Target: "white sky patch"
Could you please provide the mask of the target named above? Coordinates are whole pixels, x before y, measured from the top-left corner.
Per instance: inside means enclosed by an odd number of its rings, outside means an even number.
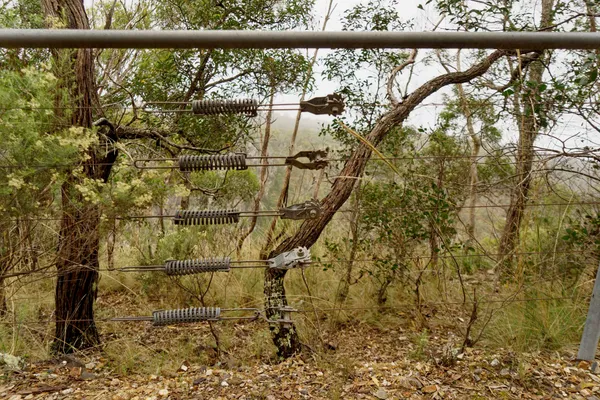
[[[571,115],[565,115],[558,125],[551,133],[562,140],[568,139],[567,145],[577,147],[589,145],[599,141],[597,132],[582,123],[581,118]],[[440,17],[433,6],[425,4],[427,0],[400,0],[401,14],[403,21],[413,21],[413,31],[431,31],[438,22]],[[407,122],[411,125],[428,129],[434,127],[439,113],[443,108],[443,94],[450,94],[453,86],[448,86],[426,99],[424,103],[412,112]],[[434,57],[432,62],[425,59],[431,58],[432,52],[427,50],[421,50],[414,67],[409,88],[409,92],[431,79],[445,72]],[[335,8],[327,27],[327,31],[339,31],[342,27],[342,19],[345,12],[358,4],[367,2],[367,0],[344,0],[335,2]],[[328,81],[322,74],[322,66],[318,64],[315,70],[315,90],[307,94],[307,98],[326,95],[335,91],[338,83]],[[515,121],[508,119],[499,123],[503,136],[503,142],[508,143],[517,141],[518,133]],[[330,0],[316,0],[315,9],[315,30],[321,30],[323,20]],[[317,123],[327,123],[331,121],[331,116],[316,116],[309,114],[304,114],[303,121],[308,125],[313,126]],[[556,148],[562,146],[561,142],[549,136],[542,135],[536,143],[541,147],[547,147]],[[298,101],[299,93],[289,93],[276,96],[276,102],[286,103]],[[403,90],[408,74],[408,68],[397,79]],[[532,3],[527,1],[522,5],[535,14],[537,0]],[[321,49],[319,53],[319,63],[333,50]],[[463,71],[469,67],[468,52],[463,52]],[[295,117],[295,112],[280,112],[276,114],[291,118]],[[444,21],[439,28],[440,31],[451,28],[448,22]],[[97,0],[84,0],[86,7],[93,7]],[[360,70],[355,72],[360,77],[367,77],[368,71]],[[307,56],[312,57],[314,50],[310,49],[306,51]],[[135,0],[126,0],[125,4],[132,5]],[[450,54],[455,51],[450,49]],[[573,137],[580,134],[578,138]]]

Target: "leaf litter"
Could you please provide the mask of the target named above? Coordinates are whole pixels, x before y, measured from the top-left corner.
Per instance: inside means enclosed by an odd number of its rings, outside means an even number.
[[[560,398],[593,400],[600,399],[600,377],[591,371],[591,363],[574,361],[574,353],[529,353],[517,354],[509,350],[477,348],[456,355],[450,362],[442,357],[451,337],[438,332],[429,339],[424,354],[417,354],[408,334],[359,325],[342,327],[333,334],[323,332],[324,337],[336,344],[336,350],[303,354],[284,361],[263,358],[234,362],[230,360],[237,352],[230,351],[211,366],[185,360],[176,371],[152,375],[137,373],[118,373],[100,351],[78,354],[78,356],[27,364],[22,370],[4,369],[0,398],[12,400],[47,399],[74,399],[151,400],[172,399],[265,399],[269,400],[292,399],[482,399],[491,398],[514,399],[549,399]],[[163,330],[168,334],[177,334],[178,329]]]

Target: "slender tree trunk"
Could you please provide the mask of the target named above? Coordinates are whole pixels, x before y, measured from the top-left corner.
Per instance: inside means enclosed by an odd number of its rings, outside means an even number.
[[[539,131],[537,116],[537,109],[541,103],[539,86],[543,81],[544,61],[548,56],[542,56],[541,60],[533,62],[529,68],[529,79],[524,89],[521,103],[524,111],[517,113],[520,117],[519,126],[519,139],[517,153],[516,177],[517,181],[511,193],[511,200],[502,236],[499,245],[499,254],[504,255],[501,274],[506,275],[512,268],[512,257],[519,239],[519,233],[532,181],[532,170],[534,155],[534,143]],[[554,0],[542,0],[541,28],[547,27],[552,24],[552,19]]]
[[[277,204],[278,209],[279,208],[283,207],[287,201],[292,170],[292,166],[288,166],[286,169],[283,185]],[[272,220],[266,235],[266,239],[262,249],[261,250],[261,255],[266,255],[272,247],[274,233],[279,219],[278,217],[274,217]],[[315,49],[313,56],[310,62],[300,99],[300,101],[304,101],[306,96],[312,74],[313,69],[317,59],[319,49]],[[294,156],[295,144],[302,115],[302,111],[298,110],[296,117],[289,148],[289,155]],[[333,0],[330,0],[326,14],[323,22],[322,31],[325,31],[333,9]]]
[[[12,241],[9,224],[0,222],[0,230],[1,234],[0,241],[0,274],[5,275],[14,267],[13,258],[14,258],[15,246]],[[4,316],[7,312],[6,295],[6,289],[4,283],[4,278],[0,282],[0,316]],[[19,224],[18,218],[17,220],[16,224]]]
[[[358,250],[359,244],[360,208],[361,183],[359,180],[356,185],[354,203],[352,207],[355,211],[352,216],[351,222],[350,223],[351,227],[352,245],[350,251],[349,258],[347,262],[344,277],[340,284],[340,288],[337,294],[337,302],[341,305],[346,301],[351,283],[354,264]]]
[[[387,290],[389,286],[390,286],[394,279],[394,275],[395,275],[394,271],[387,271],[383,281],[377,292],[377,303],[380,307],[384,305],[387,301]]]
[[[3,317],[7,315],[8,311],[7,303],[6,298],[6,289],[4,283],[4,279],[0,279],[0,317]]]
[[[275,91],[275,86],[273,84],[269,102],[270,106],[266,118],[265,131],[261,148],[261,157],[268,157],[268,150],[271,133],[272,120],[273,114],[273,106]],[[268,177],[268,159],[263,158],[260,175],[260,188],[255,199],[253,212],[258,212],[260,209],[260,205],[266,191],[266,184]],[[257,222],[257,215],[251,217],[249,227],[239,238],[237,246],[237,254],[240,254],[245,240],[255,229]]]
[[[429,225],[430,233],[429,237],[430,257],[430,265],[433,270],[437,270],[439,262],[439,237],[441,233],[439,226],[435,223],[437,215],[433,215],[429,217]],[[439,197],[439,192],[443,187],[444,183],[445,167],[445,161],[442,157],[441,162],[438,171],[437,183],[438,192],[437,196]],[[437,210],[433,212],[437,214]]]
[[[190,203],[190,194],[181,197],[180,202],[180,209],[184,210],[189,209]],[[189,178],[190,173],[188,172],[184,172],[183,174],[183,178],[184,184],[186,188],[191,193],[192,186],[191,182]]]
[[[318,218],[305,220],[294,235],[281,242],[270,254],[269,258],[297,247],[302,246],[311,247],[318,239],[335,214],[351,195],[356,177],[361,177],[373,150],[361,142],[354,150],[339,175],[333,183],[331,192],[321,201],[322,215]],[[493,63],[511,52],[498,50],[485,57],[482,61],[463,72],[455,72],[442,75],[431,80],[419,87],[398,104],[380,118],[373,129],[365,138],[373,145],[378,146],[391,129],[403,123],[413,110],[418,105],[430,95],[448,85],[467,82],[486,73]],[[281,313],[278,308],[287,304],[283,282],[285,271],[267,269],[265,277],[265,312],[268,319],[276,319],[281,318]],[[295,329],[288,329],[283,333],[281,328],[275,328],[273,339],[280,355],[287,356],[300,351],[300,342]]]
[[[114,261],[114,254],[116,245],[117,237],[117,221],[114,217],[111,222],[111,226],[108,234],[107,241],[107,259],[108,269],[114,269],[115,266]]]
[[[29,266],[32,271],[38,270],[38,256],[34,241],[33,235],[34,229],[32,221],[26,221],[26,233],[27,247]]]
[[[97,294],[99,259],[99,244],[100,208],[83,197],[77,186],[83,182],[79,176],[71,174],[61,187],[62,205],[62,217],[59,235],[58,255],[56,264],[58,273],[55,294],[56,320],[54,350],[63,354],[79,349],[97,345],[99,341],[99,336],[94,320],[94,304]],[[91,49],[54,51],[54,59],[58,74],[62,80],[62,87],[66,89],[69,103],[75,106],[70,117],[70,124],[87,129],[93,127],[92,107],[97,106],[98,102],[94,79],[93,55]],[[41,0],[45,15],[49,24],[60,21],[69,29],[89,29],[89,23],[82,0]],[[107,180],[117,155],[116,150],[110,152],[106,159],[100,159],[95,150],[87,150],[86,160],[82,163],[84,176],[93,179]],[[98,166],[105,161],[110,161],[110,165]],[[58,105],[66,99],[57,98]]]
[[[474,240],[476,228],[476,211],[475,206],[478,199],[478,164],[477,160],[481,147],[481,140],[475,130],[472,112],[462,84],[457,84],[456,86],[462,111],[466,119],[466,125],[468,134],[471,141],[471,161],[469,171],[469,207],[470,205],[468,222],[466,227],[469,245]],[[457,70],[461,72],[461,55],[460,50],[457,53]]]

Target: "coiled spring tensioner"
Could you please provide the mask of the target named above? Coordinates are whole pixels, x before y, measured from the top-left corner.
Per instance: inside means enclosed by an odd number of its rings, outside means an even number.
[[[249,167],[261,167],[266,165],[270,167],[281,166],[291,166],[299,169],[316,170],[325,168],[328,164],[327,156],[328,150],[318,150],[316,151],[302,151],[292,156],[284,157],[249,157],[243,153],[187,155],[183,155],[176,158],[150,159],[139,159],[134,161],[133,165],[139,169],[178,169],[183,172],[222,170],[245,170]],[[262,164],[248,164],[247,160],[259,160],[263,162],[270,160],[276,160],[275,163]],[[177,165],[149,165],[149,163],[166,162],[172,161],[177,161]],[[309,161],[301,161],[304,157]]]
[[[209,99],[195,100],[188,102],[171,102],[167,101],[159,102],[147,102],[141,107],[145,112],[154,113],[192,113],[196,115],[219,115],[238,114],[253,117],[257,116],[258,112],[270,109],[278,111],[298,111],[311,113],[317,115],[331,115],[336,116],[341,114],[344,110],[344,103],[340,94],[330,94],[329,95],[315,98],[297,103],[259,104],[257,100],[251,99]]]
[[[282,208],[277,211],[272,211],[242,212],[235,210],[178,210],[174,216],[173,221],[175,225],[191,226],[189,225],[204,225],[233,224],[239,222],[240,217],[252,217],[256,216],[264,217],[273,216],[291,220],[300,220],[318,218],[321,214],[321,207],[319,202],[315,200],[310,200],[303,203]]]
[[[182,260],[167,260],[164,265],[131,266],[118,269],[123,272],[140,272],[161,271],[171,276],[181,276],[201,273],[224,272],[228,272],[233,268],[256,268],[287,269],[303,268],[311,264],[311,255],[310,250],[305,247],[299,247],[290,251],[281,253],[271,259],[263,260],[255,260],[233,261],[228,257]]]

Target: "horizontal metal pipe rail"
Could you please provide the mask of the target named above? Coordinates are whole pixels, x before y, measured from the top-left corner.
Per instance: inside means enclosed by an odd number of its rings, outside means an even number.
[[[600,49],[600,33],[580,32],[382,32],[334,31],[324,32],[302,31],[244,31],[212,30],[194,31],[126,30],[10,29],[0,29],[0,48],[193,48],[202,48],[206,49],[219,48],[433,48],[518,49],[528,50],[545,49]]]

